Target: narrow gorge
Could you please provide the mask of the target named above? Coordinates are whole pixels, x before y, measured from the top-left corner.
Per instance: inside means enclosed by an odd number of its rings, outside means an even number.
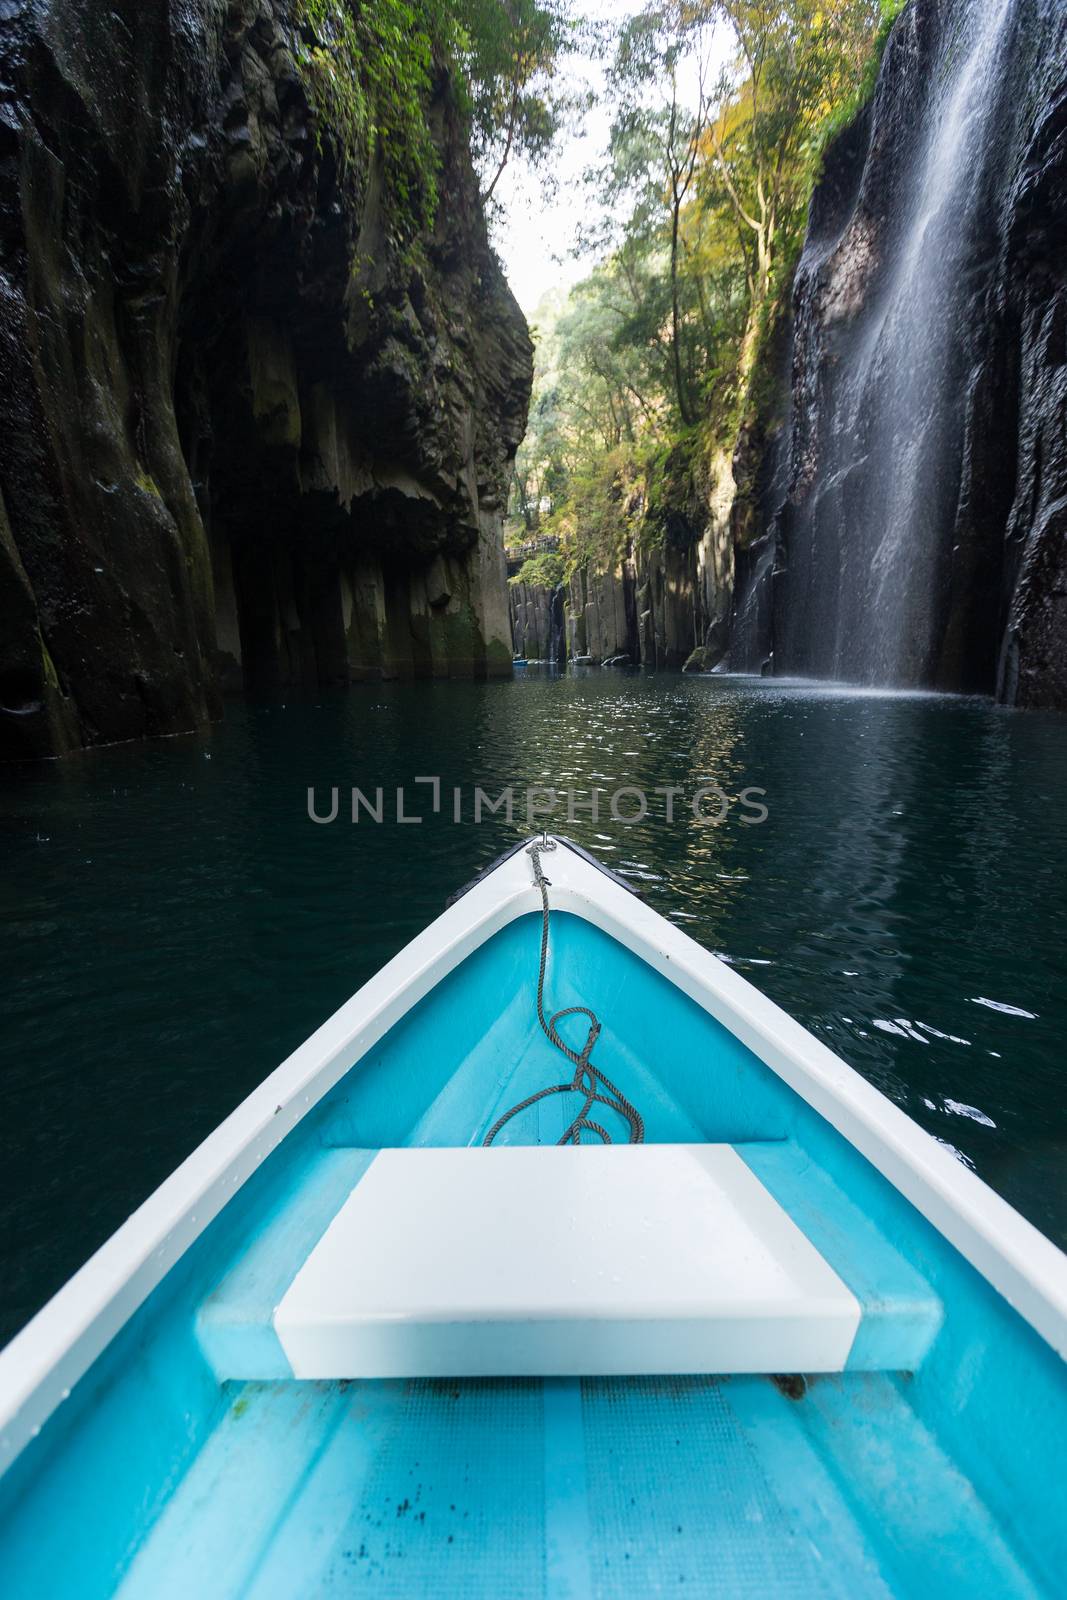
[[[567,655],[625,659],[656,667],[721,668],[983,693],[1017,705],[1067,707],[1067,15],[1057,0],[910,0],[888,31],[870,98],[826,146],[792,286],[763,345],[760,373],[731,450],[699,440],[683,478],[638,486],[617,562],[577,562],[561,597]],[[548,656],[547,596],[520,582],[512,588],[513,637],[520,654]]]
[[[1055,0],[887,0],[873,57],[877,0],[840,0],[840,56],[787,145],[795,191],[777,219],[780,259],[755,272],[770,233],[723,265],[730,161],[748,217],[762,186],[750,162],[761,137],[742,69],[714,116],[694,122],[691,205],[710,233],[674,210],[690,301],[680,305],[662,171],[647,167],[644,211],[659,209],[643,265],[624,227],[608,266],[629,276],[628,338],[659,366],[651,398],[641,371],[624,373],[594,493],[573,488],[555,568],[512,559],[509,588],[501,533],[533,384],[533,342],[490,240],[461,84],[439,50],[422,87],[394,98],[433,151],[425,174],[406,171],[396,130],[354,137],[360,89],[322,78],[341,18],[374,13],[341,0],[116,0],[6,0],[0,7],[0,608],[0,758],[18,760],[194,728],[219,717],[225,693],[334,686],[374,678],[507,676],[513,658],[781,674],[987,694],[1020,706],[1067,706],[1067,15]],[[608,216],[634,200],[621,177],[598,174],[596,200]],[[799,30],[779,64],[778,95],[794,93]],[[526,503],[523,551],[540,547],[536,498]],[[590,323],[592,358],[615,341],[614,324]],[[667,113],[644,108],[646,155]]]
[[[170,0],[166,3],[8,0],[0,8],[0,423],[4,439],[0,489],[0,756],[52,756],[85,745],[184,731],[218,715],[224,690],[341,683],[372,676],[482,676],[510,672],[511,655],[500,531],[508,466],[525,428],[533,355],[525,322],[490,246],[466,128],[448,72],[435,71],[425,115],[435,156],[437,203],[428,226],[413,228],[401,213],[396,151],[383,136],[361,164],[317,110],[312,69],[323,61],[311,7],[296,0]]]

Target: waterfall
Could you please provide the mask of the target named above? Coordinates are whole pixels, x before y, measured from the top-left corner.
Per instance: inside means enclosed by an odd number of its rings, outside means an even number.
[[[549,605],[549,635],[547,659],[553,666],[564,667],[566,658],[565,639],[565,603],[566,593],[565,586],[561,583],[551,591]]]
[[[865,255],[876,258],[858,315],[844,290],[824,297],[820,335],[831,350],[822,360],[818,453],[810,495],[799,503],[787,540],[787,568],[781,580],[785,611],[777,668],[876,684],[923,684],[935,677],[960,487],[975,283],[993,254],[987,183],[1014,0],[973,0],[944,8],[942,34],[919,82],[896,63],[896,106],[882,112],[882,147],[873,139],[863,182],[878,185],[888,219],[878,237],[878,207],[860,200],[828,269],[843,283],[849,270],[862,277]],[[898,26],[904,36],[892,42],[904,56],[917,27],[914,6]],[[825,250],[807,269],[828,281]]]
[[[729,648],[724,662],[725,670],[748,673],[764,673],[769,667],[767,642],[771,626],[769,617],[770,581],[776,556],[775,538],[772,531],[752,545],[735,553],[735,608],[731,623]]]

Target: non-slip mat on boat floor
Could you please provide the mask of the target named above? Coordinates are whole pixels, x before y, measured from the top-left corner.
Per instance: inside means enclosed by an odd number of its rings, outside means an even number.
[[[764,1378],[433,1381],[233,1385],[230,1407],[127,1574],[122,1600],[185,1600],[190,1592],[231,1594],[247,1600],[299,1600],[367,1594],[397,1600],[461,1594],[468,1600],[611,1600],[670,1592],[750,1598],[888,1595],[852,1513],[807,1444],[794,1407]]]
[[[328,1596],[351,1593],[365,1579],[367,1592],[392,1598],[453,1593],[496,1600],[518,1597],[631,1597],[678,1590],[735,1597],[855,1596],[857,1578],[868,1595],[884,1594],[873,1563],[843,1557],[842,1528],[851,1521],[842,1505],[832,1561],[815,1549],[799,1514],[781,1501],[723,1385],[711,1379],[596,1380],[411,1383],[394,1424],[381,1438],[355,1504],[313,1592]],[[791,1466],[804,1478],[800,1459]]]
[[[737,1597],[828,1595],[846,1592],[780,1501],[723,1387],[711,1380],[698,1379],[600,1380],[583,1385],[587,1488],[590,1514],[590,1591],[604,1600],[670,1590]]]
[[[265,1383],[226,1386],[230,1404],[138,1553],[120,1591],[121,1600],[212,1600],[322,1600],[365,1595],[398,1600],[643,1600],[654,1594],[726,1595],[732,1600],[878,1600],[919,1593],[1021,1596],[1035,1592],[974,1492],[926,1437],[894,1385],[880,1373],[818,1379],[796,1400],[764,1377]],[[933,1524],[954,1529],[953,1540],[930,1537]],[[871,1456],[872,1427],[885,1448]]]
[[[531,1594],[531,1571],[539,1575],[544,1551],[544,1499],[541,1384],[483,1381],[410,1383],[395,1426],[383,1435],[363,1484],[355,1488],[352,1515],[334,1539],[334,1557],[323,1570],[317,1594],[348,1594],[365,1579],[368,1595],[413,1597],[449,1594],[514,1600]]]

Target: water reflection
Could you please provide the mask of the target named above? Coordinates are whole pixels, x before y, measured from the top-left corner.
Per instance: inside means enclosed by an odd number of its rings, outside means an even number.
[[[1067,1017],[1063,719],[1005,714],[981,702],[752,680],[584,672],[581,676],[528,675],[509,684],[372,685],[335,698],[230,709],[227,723],[199,737],[105,751],[0,782],[0,830],[6,861],[0,898],[5,1112],[0,1140],[5,1329],[10,1332],[281,1057],[440,910],[446,895],[526,829],[520,818],[471,821],[473,787],[641,788],[649,794],[649,815],[629,824],[579,807],[562,829],[627,875],[655,907],[758,984],[1061,1240],[1067,1233],[1067,1208],[1056,1153],[1067,1145],[1059,1043]],[[306,819],[308,785],[422,794],[423,823],[317,827]],[[746,825],[735,803],[721,827],[697,823],[688,803],[701,781],[736,796],[749,785],[767,790],[768,821]],[[420,774],[442,778],[442,811],[429,813],[429,791],[410,788]],[[683,786],[667,823],[662,785]],[[452,821],[451,789],[467,797],[462,823]]]

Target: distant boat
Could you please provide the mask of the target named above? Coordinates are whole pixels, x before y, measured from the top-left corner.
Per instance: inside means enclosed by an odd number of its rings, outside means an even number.
[[[547,839],[522,843],[485,873],[281,1065],[141,1207],[0,1355],[0,1571],[4,1598],[95,1597],[516,1596],[991,1596],[1062,1595],[1067,1556],[1062,1464],[1067,1427],[1067,1257],[815,1037],[571,844]]]

